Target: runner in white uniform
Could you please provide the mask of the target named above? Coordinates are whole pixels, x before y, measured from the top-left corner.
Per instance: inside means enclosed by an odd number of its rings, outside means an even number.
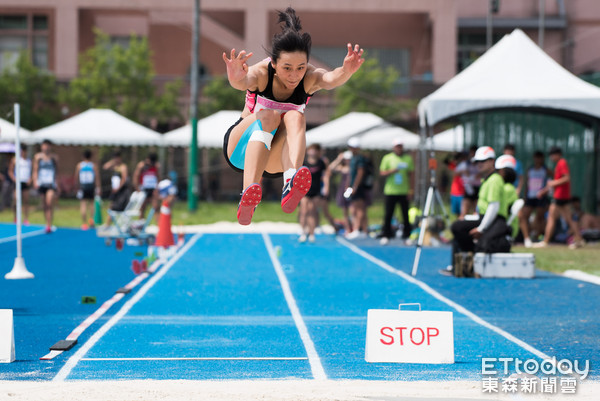
[[[56,176],[58,165],[57,160],[57,156],[51,152],[51,142],[48,140],[44,140],[41,145],[41,151],[34,156],[33,165],[33,182],[34,186],[41,195],[46,223],[46,233],[50,233],[52,229],[53,213],[55,197],[57,193]]]
[[[28,218],[29,212],[29,192],[32,182],[32,164],[31,160],[27,158],[26,152],[27,148],[26,144],[21,144],[21,149],[18,164],[19,162],[20,183],[17,183],[16,172],[16,165],[14,156],[10,161],[8,169],[8,174],[12,182],[15,183],[15,192],[14,196],[15,202],[15,206],[14,211],[15,215],[14,219],[16,222],[16,185],[21,185],[21,199],[23,215],[23,223],[28,226],[29,222]]]

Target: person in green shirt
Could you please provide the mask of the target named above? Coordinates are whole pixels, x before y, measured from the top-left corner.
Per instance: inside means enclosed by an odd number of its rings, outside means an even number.
[[[393,141],[393,151],[382,158],[380,165],[380,175],[386,178],[384,188],[384,217],[380,243],[385,246],[395,235],[392,229],[391,223],[397,203],[402,210],[403,224],[403,233],[402,238],[407,239],[410,235],[411,231],[411,227],[408,214],[410,198],[412,195],[411,183],[413,182],[414,170],[414,163],[412,157],[408,154],[404,154],[403,142],[398,138]]]
[[[477,149],[473,160],[477,165],[479,173],[483,177],[477,200],[477,208],[478,214],[477,218],[467,218],[455,221],[450,227],[454,237],[452,244],[452,263],[454,263],[455,255],[459,252],[484,252],[488,253],[497,246],[506,235],[508,230],[506,219],[508,212],[508,207],[504,193],[504,181],[495,169],[495,152],[490,146],[484,146]],[[455,266],[449,266],[448,268],[440,271],[442,274],[453,275]]]
[[[495,168],[502,177],[504,181],[504,194],[508,211],[507,214],[507,218],[510,217],[510,211],[513,204],[518,198],[519,200],[518,191],[514,184],[517,178],[517,170],[516,172],[517,161],[512,155],[504,154],[496,159]],[[514,218],[510,225],[510,234],[514,239],[517,235],[519,230],[519,218]]]

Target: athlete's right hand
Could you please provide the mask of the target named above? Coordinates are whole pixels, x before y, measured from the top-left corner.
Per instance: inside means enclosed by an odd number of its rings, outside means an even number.
[[[230,82],[237,82],[245,78],[248,72],[248,67],[247,60],[251,57],[253,53],[248,53],[244,50],[240,51],[238,55],[235,54],[235,49],[231,49],[230,57],[229,59],[224,51],[223,54],[223,59],[227,66],[227,70],[228,78]]]

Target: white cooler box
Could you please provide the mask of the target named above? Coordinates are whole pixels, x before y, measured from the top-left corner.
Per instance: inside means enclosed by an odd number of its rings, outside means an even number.
[[[535,256],[531,253],[495,253],[493,254],[479,253],[474,254],[473,268],[475,274],[483,278],[533,278],[535,274]]]

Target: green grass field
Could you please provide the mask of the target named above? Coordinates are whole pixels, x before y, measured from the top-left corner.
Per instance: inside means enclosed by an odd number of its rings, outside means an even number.
[[[551,272],[560,273],[570,269],[580,270],[591,274],[600,275],[600,243],[595,243],[573,251],[562,245],[551,246],[544,249],[527,249],[519,245],[513,248],[513,252],[530,252],[535,254],[537,267]],[[174,225],[189,225],[210,224],[222,221],[236,222],[237,203],[231,202],[199,202],[197,211],[193,212],[188,211],[186,202],[177,202],[174,206],[172,215]],[[79,227],[81,223],[78,200],[70,199],[60,199],[55,212],[54,224],[59,227]],[[282,212],[279,202],[265,202],[261,203],[253,218],[253,222],[275,221],[292,223],[297,222],[297,213],[287,214]],[[383,217],[383,206],[381,202],[376,202],[369,210],[369,224],[380,224]],[[29,220],[31,224],[44,224],[41,206],[32,203]],[[4,209],[0,214],[0,222],[13,222],[13,211]],[[329,204],[331,212],[335,218],[342,218],[342,211],[333,204]],[[107,217],[106,210],[103,210],[103,218]],[[105,201],[103,207],[108,206]]]
[[[198,209],[194,212],[188,211],[186,202],[180,201],[173,206],[173,225],[191,225],[210,224],[222,221],[236,222],[237,202],[198,202]],[[79,210],[79,201],[71,199],[61,199],[55,209],[54,224],[60,227],[79,227],[82,223]],[[293,223],[297,222],[297,213],[287,214],[281,211],[279,202],[262,201],[257,209],[253,218],[253,222],[276,221]],[[29,220],[31,224],[44,224],[43,214],[40,205],[31,203]],[[383,207],[381,201],[369,208],[370,223],[380,223],[383,218]],[[0,222],[13,222],[13,212],[5,208],[0,214]],[[332,203],[330,209],[334,218],[343,218],[343,212]],[[107,215],[106,210],[107,202],[103,202],[103,218]]]

